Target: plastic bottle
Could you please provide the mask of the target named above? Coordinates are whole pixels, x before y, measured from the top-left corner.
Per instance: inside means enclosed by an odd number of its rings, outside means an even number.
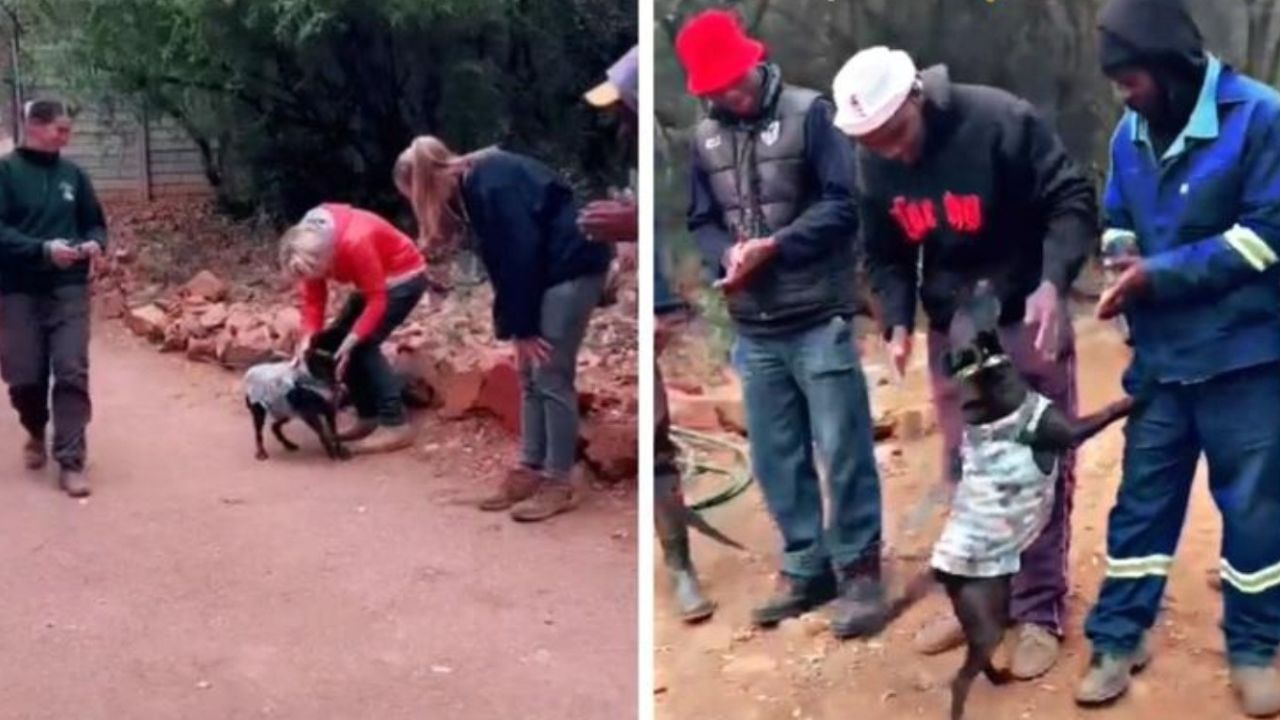
[[[1114,285],[1120,274],[1117,263],[1120,259],[1130,257],[1140,257],[1136,236],[1126,235],[1113,240],[1105,245],[1103,249],[1103,260],[1104,276],[1108,286]],[[1115,327],[1125,340],[1129,340],[1129,331],[1125,316],[1122,312],[1113,321]]]

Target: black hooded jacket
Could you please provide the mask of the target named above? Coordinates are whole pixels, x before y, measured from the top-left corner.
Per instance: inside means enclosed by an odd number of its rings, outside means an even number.
[[[1162,100],[1159,108],[1144,112],[1155,149],[1162,154],[1186,125],[1197,101],[1204,79],[1207,62],[1201,34],[1183,0],[1110,0],[1099,12],[1100,53],[1103,72],[1110,75],[1127,68],[1138,68],[1150,72],[1160,89]]]
[[[1093,187],[1052,130],[1028,102],[996,88],[952,83],[944,66],[936,66],[922,72],[926,129],[925,152],[915,167],[884,159],[860,147],[857,154],[860,206],[867,264],[884,312],[885,329],[914,326],[917,291],[932,328],[945,330],[949,325],[958,295],[983,278],[991,281],[1001,301],[1003,325],[1023,320],[1026,297],[1047,279],[1064,294],[1076,278],[1098,236],[1097,202]]]

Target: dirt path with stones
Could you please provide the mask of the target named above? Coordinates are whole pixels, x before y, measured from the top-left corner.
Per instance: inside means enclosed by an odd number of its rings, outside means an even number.
[[[30,720],[302,718],[422,718],[604,720],[635,717],[635,494],[596,493],[582,510],[544,525],[524,527],[466,506],[494,477],[513,450],[508,439],[497,443],[482,424],[427,425],[420,448],[400,455],[329,464],[305,428],[290,428],[305,450],[293,457],[277,451],[267,464],[253,460],[251,429],[232,374],[156,354],[112,325],[100,325],[92,353],[97,412],[90,436],[94,497],[80,504],[53,490],[52,471],[36,475],[22,470],[17,452],[22,434],[10,410],[0,411],[0,564],[5,580],[0,607],[0,718]]]
[[[674,619],[664,575],[657,567],[657,717],[664,720],[831,720],[850,717],[945,718],[949,679],[962,660],[962,650],[931,659],[917,656],[910,649],[910,636],[929,613],[946,608],[946,599],[936,594],[873,641],[838,644],[825,631],[820,615],[786,624],[775,632],[758,633],[749,629],[749,608],[772,590],[778,541],[757,489],[711,514],[710,520],[755,551],[747,556],[696,537],[693,550],[710,594],[721,605],[712,623],[687,629]],[[1131,695],[1111,709],[1086,714],[1071,703],[1074,685],[1088,661],[1081,631],[1083,616],[1096,598],[1105,563],[1105,528],[1118,480],[1122,430],[1117,425],[1085,447],[1079,461],[1080,475],[1075,501],[1068,645],[1057,668],[1039,681],[996,690],[980,679],[970,699],[969,716],[986,720],[1038,720],[1238,717],[1227,682],[1220,629],[1221,598],[1205,584],[1205,571],[1216,567],[1220,527],[1201,472],[1166,598],[1166,608],[1154,633],[1155,661],[1135,683]],[[940,525],[937,520],[912,534],[901,531],[904,518],[937,475],[938,437],[933,435],[919,442],[878,445],[885,486],[887,539],[898,559],[893,565],[896,582],[916,571]],[[1081,396],[1084,410],[1095,409],[1119,394],[1119,378],[1128,356],[1108,329],[1081,322]],[[922,372],[917,367],[903,390],[882,383],[872,399],[876,409],[925,406],[928,397]],[[873,380],[880,372],[867,368]]]

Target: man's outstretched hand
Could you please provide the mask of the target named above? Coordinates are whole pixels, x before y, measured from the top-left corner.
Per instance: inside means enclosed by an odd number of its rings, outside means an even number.
[[[716,282],[714,286],[728,293],[737,292],[745,288],[758,271],[777,255],[779,249],[777,241],[772,238],[757,238],[741,242],[732,247],[727,254],[727,272],[724,278]]]
[[[1116,279],[1102,294],[1096,312],[1098,318],[1104,320],[1112,319],[1121,313],[1127,305],[1149,288],[1150,280],[1144,261],[1138,256],[1123,256],[1110,262],[1109,269],[1118,275]]]
[[[628,200],[599,200],[590,203],[579,212],[578,223],[579,228],[589,240],[596,242],[613,243],[633,243],[637,241],[638,233],[638,209],[635,202]]]

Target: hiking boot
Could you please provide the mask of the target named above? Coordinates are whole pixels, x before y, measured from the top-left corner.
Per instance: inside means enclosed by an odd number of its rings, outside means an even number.
[[[935,655],[943,653],[964,645],[965,641],[963,630],[958,620],[952,612],[942,612],[931,617],[922,625],[913,638],[912,645],[916,652],[925,655]]]
[[[1216,592],[1222,592],[1222,584],[1221,571],[1217,569],[1211,569],[1206,572],[1206,582],[1210,589]]]
[[[43,437],[30,436],[23,447],[23,454],[24,466],[30,470],[38,470],[44,468],[48,460],[48,453],[46,443]]]
[[[811,610],[826,604],[837,597],[837,582],[834,573],[829,570],[813,578],[801,578],[783,573],[778,584],[780,592],[752,611],[752,621],[760,627],[772,627],[787,619],[797,617]]]
[[[517,503],[532,497],[536,492],[543,480],[540,471],[522,466],[511,470],[506,474],[495,493],[480,501],[479,507],[482,511],[493,512],[508,510]]]
[[[875,576],[861,575],[851,575],[844,578],[839,596],[832,605],[831,629],[834,635],[839,639],[847,639],[872,636],[879,633],[884,627],[887,610],[883,585]]]
[[[369,454],[393,452],[410,447],[413,443],[415,434],[412,426],[407,423],[399,426],[379,426],[364,438],[353,442],[347,447],[352,454]]]
[[[1045,674],[1055,665],[1058,658],[1061,644],[1060,638],[1047,628],[1033,623],[1023,623],[1016,629],[1015,644],[1010,665],[1011,674],[1017,679],[1024,681],[1035,679]]]
[[[1241,708],[1249,717],[1260,718],[1274,717],[1280,714],[1280,675],[1274,666],[1248,666],[1238,665],[1230,668],[1230,680],[1240,702]]]
[[[379,424],[376,419],[370,419],[358,418],[355,423],[342,430],[337,433],[337,439],[344,443],[362,440],[370,436],[379,428]]]
[[[510,515],[514,520],[522,522],[535,522],[542,521],[575,508],[579,501],[579,493],[571,482],[546,480],[541,482],[533,495],[517,503],[511,508]]]
[[[1091,661],[1089,671],[1078,685],[1075,697],[1076,703],[1082,706],[1095,706],[1108,704],[1120,698],[1129,688],[1132,675],[1141,672],[1151,659],[1144,641],[1132,655],[1120,655],[1095,653]]]
[[[59,475],[59,486],[66,494],[73,498],[83,498],[90,495],[91,490],[87,479],[82,471],[71,470],[63,468]]]

